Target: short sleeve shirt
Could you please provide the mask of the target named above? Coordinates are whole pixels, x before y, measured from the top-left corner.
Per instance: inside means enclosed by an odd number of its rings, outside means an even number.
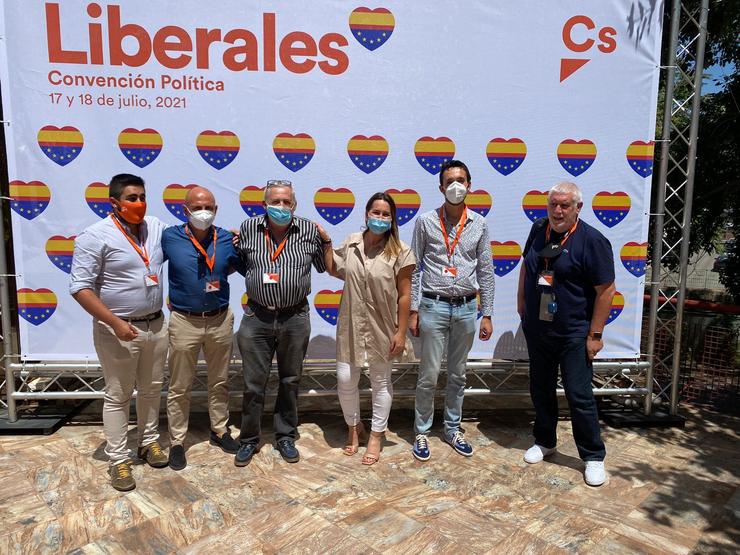
[[[338,276],[345,281],[340,307],[337,329],[337,361],[359,366],[390,362],[390,342],[398,327],[398,304],[397,277],[402,268],[415,265],[415,258],[409,246],[402,242],[398,256],[386,257],[382,245],[365,252],[362,232],[350,235],[334,252],[334,260]],[[405,351],[399,358],[403,360],[413,360],[413,349],[407,337]]]
[[[576,229],[562,247],[562,254],[549,263],[549,269],[554,272],[552,292],[558,307],[552,322],[539,320],[540,297],[543,292],[550,291],[537,284],[539,274],[544,268],[544,263],[537,254],[546,246],[546,222],[539,220],[532,227],[523,253],[525,274],[524,290],[525,294],[525,314],[522,326],[527,330],[564,338],[586,337],[589,331],[596,295],[595,286],[611,284],[615,278],[613,251],[609,240],[595,228],[580,219]],[[564,234],[551,233],[550,242],[559,242]]]

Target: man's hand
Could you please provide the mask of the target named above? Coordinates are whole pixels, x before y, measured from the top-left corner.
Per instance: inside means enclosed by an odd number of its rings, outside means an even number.
[[[398,330],[394,335],[391,340],[389,352],[390,356],[396,356],[402,354],[404,350],[406,338],[405,334],[405,330]]]
[[[138,337],[138,330],[134,326],[127,322],[119,318],[115,322],[112,326],[114,332],[117,337],[122,341],[131,341],[137,337]]]
[[[490,316],[485,316],[481,318],[481,321],[479,335],[479,339],[486,341],[490,339],[492,335],[492,321]]]
[[[240,234],[239,230],[235,229],[230,229],[232,230],[228,230],[232,233],[232,245],[236,248],[238,248],[240,239]]]
[[[417,337],[419,336],[418,316],[418,312],[412,311],[409,315],[408,326],[412,336]]]
[[[586,341],[586,349],[589,360],[593,360],[598,353],[603,347],[603,339],[596,339],[588,337]]]
[[[313,222],[317,229],[320,237],[323,242],[326,243],[331,242],[331,238],[329,235],[322,226],[322,225],[317,222]]]

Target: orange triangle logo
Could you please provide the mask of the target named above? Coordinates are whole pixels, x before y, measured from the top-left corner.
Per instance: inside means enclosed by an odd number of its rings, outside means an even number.
[[[560,66],[560,82],[562,82],[583,66],[591,59],[582,59],[562,58]]]

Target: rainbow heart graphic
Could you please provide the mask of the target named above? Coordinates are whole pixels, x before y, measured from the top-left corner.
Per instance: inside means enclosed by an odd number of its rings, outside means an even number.
[[[28,288],[22,288],[17,291],[18,299],[18,310],[20,316],[30,323],[37,326],[43,323],[50,318],[55,311],[57,306],[57,298],[53,291],[46,288],[41,288],[36,290]]]
[[[400,190],[391,188],[384,191],[393,199],[396,206],[397,225],[401,226],[412,220],[419,210],[421,199],[418,193],[412,189],[406,189]]]
[[[502,277],[509,273],[517,266],[522,255],[522,251],[520,245],[514,241],[507,241],[503,242],[495,241],[491,241],[491,246],[492,260],[494,272],[497,276]]]
[[[264,196],[264,187],[252,186],[245,186],[240,193],[240,204],[244,212],[250,217],[259,216],[265,214],[265,209],[263,204]]]
[[[627,161],[629,165],[636,173],[642,177],[647,177],[652,175],[654,154],[654,141],[633,141],[628,147],[626,153]]]
[[[439,174],[442,164],[453,158],[455,153],[455,144],[451,139],[444,137],[433,138],[426,136],[419,139],[415,144],[414,149],[414,153],[418,163],[427,171],[433,175]]]
[[[522,203],[522,207],[526,216],[533,222],[540,218],[547,216],[548,192],[544,191],[531,190],[525,194]]]
[[[633,275],[637,277],[641,277],[645,275],[646,271],[646,267],[648,243],[627,242],[622,248],[620,252],[620,258],[625,268]]]
[[[194,184],[190,184],[185,186],[177,184],[171,184],[166,187],[163,192],[163,200],[166,207],[170,213],[183,222],[187,222],[188,220],[183,208],[185,198],[189,190],[198,186]]]
[[[489,162],[494,169],[506,177],[520,167],[526,156],[527,151],[526,144],[520,138],[512,138],[508,140],[501,138],[495,138],[488,142],[486,149],[486,155]]]
[[[163,141],[161,136],[156,130],[149,128],[138,130],[134,128],[126,128],[118,135],[118,144],[121,151],[128,160],[140,168],[143,168],[155,160],[161,152],[163,145]]]
[[[605,324],[609,324],[614,320],[620,315],[624,308],[625,301],[623,296],[620,292],[616,292],[613,299],[607,319]]]
[[[330,290],[321,290],[314,296],[314,305],[319,315],[329,324],[336,325],[343,290],[332,291]]]
[[[492,205],[492,200],[490,194],[486,191],[482,189],[468,192],[464,202],[468,208],[484,217],[489,213]]]
[[[335,225],[341,222],[349,216],[353,209],[355,204],[355,198],[352,192],[346,188],[333,189],[326,187],[317,190],[314,196],[314,205],[319,214],[328,222]]]
[[[373,10],[366,7],[359,7],[351,12],[349,19],[349,26],[352,34],[361,45],[371,51],[375,50],[387,42],[394,30],[395,24],[395,19],[392,13],[388,9],[380,7]]]
[[[85,189],[85,200],[90,209],[97,215],[102,218],[106,217],[112,210],[109,199],[109,187],[107,184],[100,182],[93,182]]]
[[[248,301],[248,297],[247,293],[243,293],[241,297],[241,305],[243,310],[246,311]]]
[[[71,162],[78,157],[83,147],[84,141],[82,133],[76,128],[72,126],[66,126],[59,128],[52,125],[48,125],[41,128],[37,135],[37,141],[43,153],[51,160],[60,166],[64,166]]]
[[[48,239],[46,243],[45,248],[47,255],[51,261],[56,267],[69,274],[71,271],[71,266],[74,248],[74,241],[76,236],[67,237],[55,235]]]
[[[236,157],[239,152],[240,146],[240,142],[238,136],[230,131],[224,131],[218,132],[210,130],[205,130],[198,135],[196,139],[196,148],[201,157],[210,165],[214,168],[218,170],[222,169],[230,164]]]
[[[31,220],[38,216],[45,210],[49,203],[51,195],[48,187],[43,183],[39,181],[35,181],[25,182],[16,180],[9,183],[9,187],[11,202],[11,207],[14,211],[27,220]]]
[[[601,191],[594,196],[592,200],[592,208],[598,220],[609,228],[616,226],[626,217],[630,210],[631,204],[631,200],[627,193],[623,192],[609,193],[611,192]]]
[[[280,133],[275,138],[273,142],[273,152],[280,162],[282,164],[291,171],[296,172],[306,166],[310,161],[315,153],[316,147],[314,140],[310,135],[303,133],[293,135],[289,133]]]
[[[389,146],[386,140],[382,136],[376,135],[368,137],[361,135],[356,135],[349,140],[347,148],[348,155],[355,166],[366,174],[370,174],[381,166],[387,158],[389,151]]]
[[[559,144],[557,150],[557,157],[560,163],[567,172],[574,176],[579,176],[590,168],[594,161],[597,153],[596,146],[592,141],[585,139],[578,141],[571,139],[566,139]]]

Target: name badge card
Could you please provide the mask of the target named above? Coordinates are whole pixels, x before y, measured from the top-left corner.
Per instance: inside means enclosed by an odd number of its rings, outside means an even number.
[[[553,283],[554,271],[542,271],[539,275],[538,281],[538,285],[552,287]]]
[[[275,273],[263,273],[263,284],[275,284],[279,283],[279,274]]]
[[[453,278],[457,276],[457,268],[455,267],[443,267],[441,271],[441,275],[444,277],[453,277]]]
[[[220,280],[214,280],[206,282],[205,291],[207,293],[220,291]]]
[[[159,285],[158,275],[156,274],[145,274],[144,277],[145,286],[148,287],[155,287]]]

